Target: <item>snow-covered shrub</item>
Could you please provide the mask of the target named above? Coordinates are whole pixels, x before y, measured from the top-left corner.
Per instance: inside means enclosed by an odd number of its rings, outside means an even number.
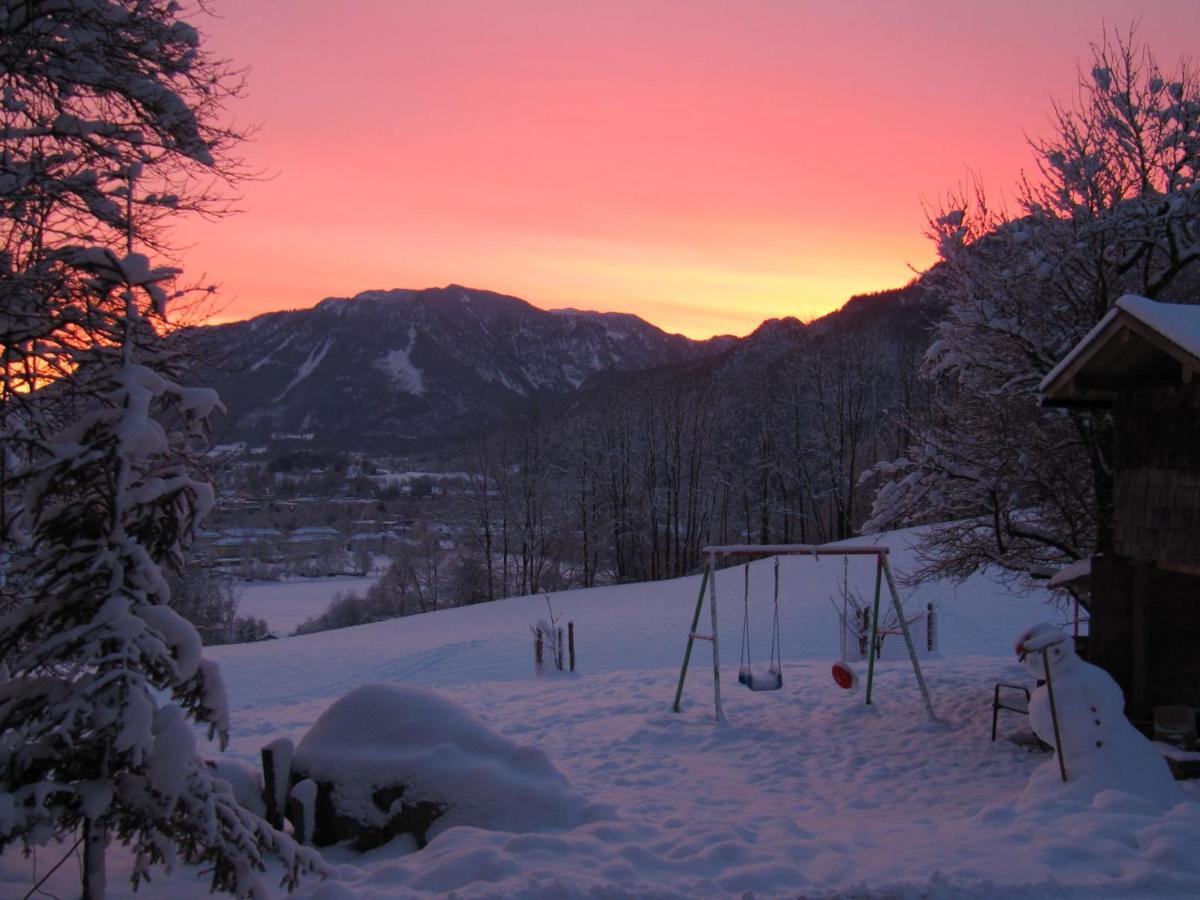
[[[296,627],[293,633],[297,635],[303,635],[368,623],[377,620],[372,617],[373,610],[367,599],[352,589],[345,592],[336,592],[325,610],[318,615],[307,618]]]
[[[270,634],[265,619],[238,615],[238,597],[235,591],[232,577],[209,566],[190,561],[181,572],[167,574],[172,608],[191,623],[200,634],[205,646],[256,641]]]
[[[296,628],[294,633],[300,635],[370,623],[426,612],[438,608],[440,595],[440,582],[447,574],[438,567],[443,568],[440,549],[433,558],[411,550],[395,554],[381,578],[361,595],[353,590],[335,594],[326,610],[318,615],[307,619]]]

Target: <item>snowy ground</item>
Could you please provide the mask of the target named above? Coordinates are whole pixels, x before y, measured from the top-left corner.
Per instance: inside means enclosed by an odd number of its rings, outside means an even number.
[[[378,580],[378,576],[356,577],[351,575],[309,579],[294,579],[277,582],[253,582],[239,583],[237,589],[239,596],[239,615],[265,619],[271,632],[280,637],[288,635],[302,622],[323,613],[336,593],[345,593],[352,590],[361,595]]]
[[[1013,897],[1116,897],[1195,896],[1200,879],[1200,795],[1189,787],[1179,804],[1166,811],[1119,791],[1100,792],[1090,803],[1023,795],[1033,770],[1053,759],[1006,741],[989,742],[992,683],[1031,680],[1011,656],[1014,637],[1031,623],[1056,616],[1040,596],[1019,596],[984,578],[916,590],[908,604],[936,603],[940,612],[940,652],[922,662],[942,725],[928,722],[901,644],[886,646],[873,708],[862,705],[863,693],[838,690],[828,672],[837,651],[836,618],[828,600],[842,581],[841,561],[785,560],[783,608],[784,689],[755,694],[735,685],[742,585],[736,573],[719,580],[726,726],[713,723],[711,656],[698,646],[679,716],[670,707],[699,579],[598,589],[552,596],[556,617],[577,623],[579,672],[534,677],[529,624],[548,615],[544,598],[522,598],[301,638],[213,649],[229,681],[236,733],[230,754],[253,763],[262,744],[281,736],[298,740],[330,702],[359,684],[386,680],[435,689],[511,740],[541,748],[589,805],[585,822],[567,830],[527,833],[451,827],[418,853],[401,840],[360,857],[335,849],[336,878],[301,891],[313,898],[458,896],[463,897]],[[756,646],[765,655],[769,617],[770,562],[754,565]],[[200,896],[205,882],[192,872],[179,872],[143,888],[146,897]],[[0,895],[23,895],[30,883],[30,862],[10,852],[0,862]],[[68,864],[46,890],[69,897],[77,873]],[[129,858],[114,850],[109,884],[122,889]],[[870,593],[870,562],[851,561],[851,581]],[[896,569],[912,565],[902,534],[890,537]],[[1001,718],[1002,735],[1028,728],[1022,716]],[[47,847],[37,855],[41,872],[62,855]]]

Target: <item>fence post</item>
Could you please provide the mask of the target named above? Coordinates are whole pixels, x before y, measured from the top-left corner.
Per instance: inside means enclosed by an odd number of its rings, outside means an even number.
[[[575,671],[576,664],[575,653],[575,641],[574,626],[573,622],[568,622],[568,639],[569,667],[571,672]]]
[[[538,627],[535,631],[535,673],[540,674],[543,672],[543,631]]]
[[[291,789],[288,799],[288,817],[294,828],[293,836],[298,844],[311,844],[316,830],[316,816],[317,798],[319,789],[317,783],[310,777],[299,782]]]
[[[262,747],[261,753],[264,781],[264,797],[266,808],[266,819],[275,829],[282,829],[286,812],[288,789],[290,778],[290,762],[292,751],[292,742],[285,738],[274,741]]]
[[[927,650],[933,653],[937,648],[937,617],[936,612],[932,603],[927,603]]]

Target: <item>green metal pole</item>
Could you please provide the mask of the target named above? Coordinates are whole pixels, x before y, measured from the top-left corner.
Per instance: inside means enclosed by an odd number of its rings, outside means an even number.
[[[883,570],[886,577],[894,608],[903,633],[919,688],[923,698],[928,717],[931,722],[942,722],[936,715],[932,703],[930,694],[922,672],[900,598],[887,559],[882,558]]]
[[[875,664],[881,592],[884,559],[881,554],[877,559],[877,566],[870,639],[868,650],[868,671],[865,703],[869,706],[872,702],[873,679]]]
[[[709,554],[709,568],[713,573],[709,581],[709,600],[711,619],[711,633],[710,637],[713,650],[713,674],[715,718],[718,723],[722,724],[726,722],[723,711],[721,697],[719,663],[718,616],[716,603],[715,574],[716,559],[715,555]]]
[[[673,706],[673,711],[677,713],[681,712],[681,701],[686,674],[694,643],[696,630],[701,615],[705,591],[710,576],[711,568],[706,565],[701,582],[698,598],[690,629],[686,648]]]

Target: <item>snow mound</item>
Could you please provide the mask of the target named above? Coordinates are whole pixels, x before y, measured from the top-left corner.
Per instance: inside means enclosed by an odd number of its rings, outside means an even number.
[[[317,720],[296,749],[292,771],[335,785],[334,805],[338,812],[370,826],[385,827],[390,814],[374,802],[376,792],[402,783],[406,805],[427,802],[443,804],[448,808],[430,830],[430,837],[457,825],[513,832],[551,831],[575,827],[582,819],[583,802],[540,749],[517,745],[492,731],[470,713],[436,692],[391,683],[374,683],[354,689],[330,706]]]

